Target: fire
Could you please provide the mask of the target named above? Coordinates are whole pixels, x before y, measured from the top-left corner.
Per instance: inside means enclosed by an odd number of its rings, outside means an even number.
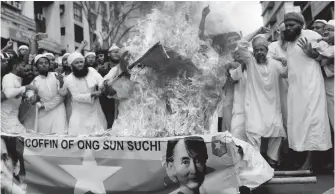
[[[193,20],[185,20],[185,14],[189,12],[190,4],[186,4],[179,8],[172,2],[165,2],[163,9],[156,9],[143,20],[139,21],[136,27],[137,34],[126,43],[127,50],[131,53],[133,61],[137,60],[149,49],[158,42],[165,46],[179,53],[182,57],[190,59],[195,66],[201,72],[189,78],[183,77],[168,79],[163,74],[159,74],[150,68],[146,68],[136,67],[131,70],[131,82],[124,81],[124,84],[128,86],[133,90],[126,99],[120,100],[120,114],[109,133],[114,136],[157,137],[162,137],[183,135],[204,134],[209,133],[213,118],[216,114],[224,98],[222,87],[226,80],[224,65],[229,62],[228,56],[219,56],[211,47],[209,43],[199,39],[197,25],[194,25]],[[166,79],[165,85],[161,83]]]

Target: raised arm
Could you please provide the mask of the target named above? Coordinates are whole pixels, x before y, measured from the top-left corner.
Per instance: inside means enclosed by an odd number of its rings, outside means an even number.
[[[201,40],[205,40],[206,38],[204,33],[205,27],[205,22],[206,18],[210,11],[209,6],[208,4],[208,6],[204,8],[202,12],[202,16],[201,21],[199,27],[199,37]]]
[[[1,50],[2,53],[7,51],[7,50],[13,46],[13,41],[10,39],[7,43],[7,45],[2,49]]]
[[[256,36],[260,34],[265,34],[269,32],[270,30],[268,28],[264,27],[260,27],[260,28],[250,34],[243,38],[245,40],[249,42]]]
[[[75,52],[77,52],[81,53],[83,49],[87,46],[88,42],[85,40],[83,41],[82,41],[79,47],[78,46],[78,50],[77,48]]]

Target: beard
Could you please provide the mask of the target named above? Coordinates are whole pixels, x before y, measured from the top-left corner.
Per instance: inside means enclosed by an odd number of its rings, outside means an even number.
[[[72,71],[70,66],[63,66],[63,71],[66,72],[71,72]]]
[[[283,31],[284,39],[285,41],[289,41],[291,42],[296,40],[300,35],[302,30],[301,28],[298,28],[291,33],[288,31],[287,30]]]
[[[82,70],[78,70],[77,68],[73,66],[72,70],[72,74],[73,73],[75,77],[79,78],[83,78],[83,77],[87,76],[88,72],[88,66],[86,65],[85,64]]]
[[[260,54],[255,54],[255,57],[258,64],[262,64],[266,62],[266,55],[259,53]]]
[[[118,59],[110,58],[110,61],[116,64],[118,64],[120,61],[120,59]]]
[[[45,69],[42,70],[41,68],[39,71],[38,69],[39,75],[47,76],[48,74],[49,71],[50,73],[50,69],[44,70]]]
[[[22,81],[22,85],[27,85],[31,83],[35,77],[35,75],[33,74],[29,75],[25,75],[27,76],[23,77]]]

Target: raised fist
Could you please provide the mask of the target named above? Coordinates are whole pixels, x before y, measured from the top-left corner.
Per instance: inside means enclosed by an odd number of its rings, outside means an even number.
[[[10,39],[7,43],[7,47],[12,47],[13,43],[14,42]]]
[[[202,16],[206,16],[210,13],[209,4],[208,6],[204,8],[202,12]]]
[[[84,46],[87,46],[88,44],[89,43],[85,40],[84,40],[80,43]]]

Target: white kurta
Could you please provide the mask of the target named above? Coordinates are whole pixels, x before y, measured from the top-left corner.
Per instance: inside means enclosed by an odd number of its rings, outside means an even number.
[[[282,114],[283,120],[283,124],[286,131],[287,131],[287,104],[288,86],[288,78],[280,77],[279,80],[279,85],[280,97]],[[282,43],[279,41],[278,41],[271,43],[268,47],[268,55],[270,58],[274,57],[278,57],[287,59],[286,52],[282,49],[280,45]]]
[[[233,108],[232,115],[233,113],[231,124],[231,133],[234,137],[244,141],[247,142],[246,131],[245,124],[246,126],[245,113],[245,98],[246,88],[247,74],[246,70],[242,72],[242,69],[241,64],[239,67],[235,69],[230,71],[231,76],[233,80],[238,81],[234,86],[234,97]]]
[[[40,101],[44,104],[44,109],[39,109],[38,114],[38,119],[37,132],[40,133],[52,134],[53,133],[60,134],[64,134],[67,130],[68,124],[67,126],[66,112],[64,102],[63,104],[64,98],[58,92],[59,85],[59,81],[57,80],[54,72],[49,72],[47,77],[40,75],[34,78],[31,84],[35,86],[38,90],[38,96],[40,97]]]
[[[250,56],[247,66],[247,81],[245,102],[246,124],[246,129],[248,133],[256,134],[262,137],[286,137],[286,134],[283,125],[281,110],[280,96],[279,87],[279,78],[280,74],[284,74],[285,70],[286,69],[282,67],[281,63],[270,58],[268,58],[266,64],[257,64],[255,58],[252,56]]]
[[[68,132],[73,135],[84,134],[88,134],[101,131],[106,130],[107,126],[107,123],[98,98],[92,98],[91,94],[95,89],[103,80],[102,76],[93,68],[89,67],[88,75],[84,78],[76,78],[72,73],[65,78],[63,88],[59,91],[64,95],[66,94],[68,89],[72,96],[72,112],[70,118]]]
[[[23,87],[21,86],[22,80],[23,79],[17,76],[12,73],[8,73],[10,74],[7,74],[3,77],[2,82],[3,91],[6,95],[7,99],[1,103],[1,130],[2,132],[11,133],[24,133],[26,130],[22,124],[20,122],[18,117],[19,113],[19,109],[22,99],[22,95],[25,91],[26,90],[24,86]]]
[[[297,40],[289,43],[287,51],[288,55],[288,69],[289,67],[288,76],[289,83],[288,98],[288,133],[289,147],[296,151],[311,151],[316,150],[320,151],[332,148],[329,122],[328,118],[326,102],[326,95],[324,81],[319,63],[315,60],[308,57],[297,44]],[[306,37],[311,43],[322,37],[317,33],[309,30],[302,30],[300,37]]]

